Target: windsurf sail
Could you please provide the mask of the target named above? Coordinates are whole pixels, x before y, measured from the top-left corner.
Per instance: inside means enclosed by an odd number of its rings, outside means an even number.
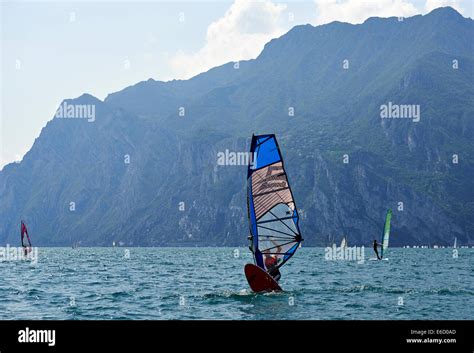
[[[21,242],[25,252],[25,254],[29,253],[31,250],[32,245],[31,242],[26,225],[22,220],[21,222]]]
[[[278,144],[274,134],[252,136],[250,151],[253,158],[248,168],[247,183],[248,192],[247,196],[248,216],[251,236],[248,238],[251,242],[250,248],[254,256],[255,264],[266,271],[270,270],[267,259],[272,258],[276,260],[271,268],[279,268],[293,256],[303,239],[298,225],[299,217],[291,190]]]
[[[453,248],[457,248],[457,237],[455,237],[454,241]]]
[[[340,247],[343,248],[347,247],[347,242],[346,237],[344,237],[341,242]]]
[[[382,243],[381,252],[381,256],[379,257],[383,258],[384,254],[386,251],[389,245],[390,226],[392,214],[392,210],[388,209],[386,216],[381,245]]]

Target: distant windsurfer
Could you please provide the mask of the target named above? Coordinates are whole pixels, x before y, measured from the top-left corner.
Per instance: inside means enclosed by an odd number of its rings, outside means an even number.
[[[374,251],[376,254],[378,260],[382,260],[381,259],[379,255],[377,247],[382,247],[382,245],[377,243],[377,242],[375,239],[373,242],[373,247]]]
[[[24,250],[24,254],[26,257],[31,250],[31,241],[29,237],[27,229],[25,224],[22,220],[21,223],[21,242]],[[25,234],[28,241],[28,246],[26,245],[25,244],[24,240]]]
[[[264,252],[263,253],[265,258],[264,259],[264,264],[266,268],[268,273],[272,276],[275,281],[278,282],[281,277],[281,274],[278,268],[278,263],[282,260],[275,254],[270,253],[270,249],[268,249]],[[276,246],[277,248],[276,254],[280,253],[282,248],[274,242],[272,241]]]

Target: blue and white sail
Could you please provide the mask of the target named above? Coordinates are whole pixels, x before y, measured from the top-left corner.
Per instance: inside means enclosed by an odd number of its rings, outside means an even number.
[[[276,260],[275,266],[279,268],[294,255],[302,240],[298,222],[299,217],[289,183],[280,151],[275,135],[260,135],[252,137],[250,152],[253,157],[252,162],[249,166],[247,179],[248,185],[248,213],[251,237],[251,249],[253,253],[256,265],[267,271],[269,267],[267,260],[272,258]]]

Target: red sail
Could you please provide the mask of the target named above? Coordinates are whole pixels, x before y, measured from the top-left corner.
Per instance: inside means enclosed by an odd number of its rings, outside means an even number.
[[[21,242],[26,254],[30,252],[31,250],[32,245],[31,242],[25,223],[22,221],[21,222]],[[28,243],[26,246],[25,241],[25,235],[28,242]]]

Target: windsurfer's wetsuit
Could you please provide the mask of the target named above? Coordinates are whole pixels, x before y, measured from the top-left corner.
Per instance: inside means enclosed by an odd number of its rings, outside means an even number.
[[[277,266],[279,260],[275,257],[270,255],[266,255],[265,258],[265,268],[266,266],[268,272],[274,279],[274,280],[278,282],[281,277],[281,274]]]
[[[373,245],[374,253],[375,251],[378,260],[382,260],[381,259],[379,255],[377,247],[382,245],[378,244],[374,239]]]

